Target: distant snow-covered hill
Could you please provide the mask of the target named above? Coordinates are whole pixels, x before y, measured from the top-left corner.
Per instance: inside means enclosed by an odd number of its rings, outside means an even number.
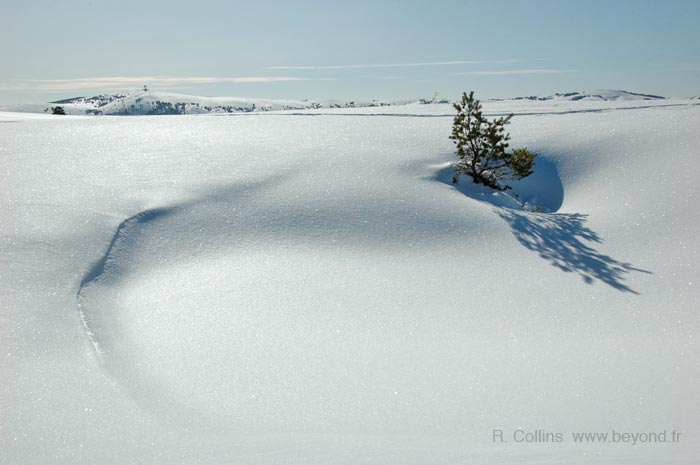
[[[59,106],[63,108],[66,114],[79,115],[167,115],[188,114],[231,113],[329,108],[348,108],[385,106],[408,103],[408,101],[390,103],[376,100],[366,101],[350,101],[332,100],[322,101],[300,100],[279,100],[259,98],[221,97],[203,97],[171,93],[146,91],[99,95],[91,97],[76,97],[43,104],[28,104],[3,107],[3,111],[50,113],[54,107]]]
[[[537,96],[517,97],[511,100],[543,100],[592,101],[617,101],[640,100],[664,100],[665,97],[654,95],[637,93],[621,90],[604,90],[586,91],[576,92],[558,93],[548,96]]]
[[[13,105],[0,107],[0,111],[13,112],[51,114],[55,107],[60,106],[68,115],[166,115],[243,113],[294,110],[307,110],[381,107],[411,104],[428,104],[432,103],[449,104],[449,100],[434,100],[419,99],[396,101],[370,100],[364,101],[330,100],[292,100],[232,97],[204,97],[163,92],[138,90],[139,91],[71,98],[46,103]],[[620,90],[597,90],[589,92],[577,92],[559,93],[548,96],[531,96],[506,99],[491,99],[491,101],[553,101],[568,102],[583,101],[594,102],[635,101],[662,101],[665,97],[637,93]]]

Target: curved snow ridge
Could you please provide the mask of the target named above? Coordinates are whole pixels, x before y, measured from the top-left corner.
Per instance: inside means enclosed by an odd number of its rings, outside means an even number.
[[[104,274],[108,271],[112,271],[114,265],[113,258],[116,252],[122,249],[126,241],[132,230],[147,223],[170,214],[176,209],[172,207],[166,208],[159,208],[144,210],[122,221],[118,226],[103,256],[94,263],[82,279],[79,286],[77,294],[77,305],[81,321],[88,337],[97,354],[101,357],[105,353],[96,337],[88,316],[83,306],[84,290],[93,284],[100,281]]]

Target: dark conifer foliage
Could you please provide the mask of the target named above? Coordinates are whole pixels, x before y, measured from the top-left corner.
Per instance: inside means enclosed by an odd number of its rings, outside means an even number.
[[[454,164],[454,171],[453,182],[457,182],[459,175],[464,174],[470,175],[475,183],[501,190],[510,189],[509,185],[501,184],[501,181],[521,179],[530,175],[534,164],[535,155],[525,148],[520,148],[507,152],[509,136],[505,131],[505,127],[510,121],[513,115],[498,118],[490,120],[483,115],[481,103],[474,96],[474,91],[468,94],[464,93],[460,101],[454,104],[457,114],[454,119],[452,133],[450,137],[456,145],[459,161]]]

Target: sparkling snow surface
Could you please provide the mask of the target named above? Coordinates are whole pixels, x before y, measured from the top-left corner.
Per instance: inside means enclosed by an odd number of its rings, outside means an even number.
[[[700,367],[698,161],[700,106],[683,102],[487,102],[487,113],[516,112],[510,128],[513,146],[525,146],[542,155],[536,177],[518,184],[507,194],[480,189],[466,180],[453,187],[448,163],[453,160],[450,105],[409,105],[401,107],[226,116],[82,117],[0,113],[0,339],[0,463],[137,464],[448,464],[452,463],[689,464],[700,458]],[[679,444],[576,444],[570,434],[578,432],[658,432],[683,431]],[[562,443],[516,443],[511,433],[519,428],[564,434]],[[503,429],[508,443],[492,443],[492,430]],[[537,204],[550,213],[530,213]]]

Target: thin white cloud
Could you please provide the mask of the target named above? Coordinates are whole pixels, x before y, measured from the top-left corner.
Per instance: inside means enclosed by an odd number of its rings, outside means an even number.
[[[451,75],[466,76],[493,76],[516,75],[525,75],[548,74],[560,74],[577,72],[576,70],[554,69],[520,69],[516,70],[489,70],[469,71],[454,73]]]
[[[29,79],[0,81],[0,91],[61,91],[87,89],[116,89],[140,86],[145,84],[159,86],[188,86],[205,84],[228,83],[268,83],[294,81],[305,81],[310,79],[299,77],[276,76],[272,77],[185,77],[163,76],[146,76],[132,77],[119,76],[115,77],[98,77],[67,79],[35,80]]]
[[[444,66],[463,65],[486,64],[497,64],[512,63],[516,60],[501,60],[497,61],[448,61],[426,62],[398,63],[361,64],[329,65],[305,65],[283,66],[275,66],[267,67],[264,69],[275,70],[328,70],[351,69],[391,68],[410,67]]]

